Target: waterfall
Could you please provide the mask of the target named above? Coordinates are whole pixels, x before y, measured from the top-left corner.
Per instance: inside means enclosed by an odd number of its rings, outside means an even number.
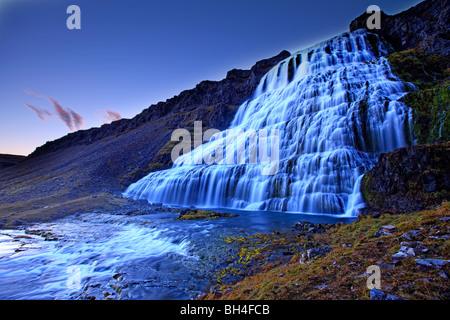
[[[294,54],[279,63],[263,76],[252,98],[240,106],[229,128],[225,131],[215,133],[209,141],[178,158],[171,169],[151,173],[127,188],[125,196],[173,205],[218,208],[281,211],[352,216],[364,205],[358,188],[363,174],[373,166],[379,154],[407,145],[411,140],[411,110],[399,100],[408,90],[408,86],[392,73],[388,61],[384,56],[392,51],[391,46],[376,35],[363,30],[357,30],[351,33],[346,33]],[[276,159],[271,163],[261,161],[266,152],[272,156],[277,153]],[[271,141],[265,151],[257,150],[260,143]],[[262,172],[270,166],[268,175]],[[213,158],[223,155],[218,161]]]

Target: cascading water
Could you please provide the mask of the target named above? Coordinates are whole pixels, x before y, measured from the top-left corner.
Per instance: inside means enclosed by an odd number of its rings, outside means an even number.
[[[354,216],[363,204],[359,191],[359,183],[363,174],[373,166],[379,153],[391,151],[413,142],[410,130],[411,110],[398,99],[407,92],[407,85],[392,73],[387,59],[383,57],[393,49],[376,35],[363,30],[358,31],[347,33],[293,54],[270,70],[261,80],[252,98],[241,105],[237,112],[229,130],[214,134],[211,141],[178,158],[171,169],[152,173],[127,188],[125,196],[173,205],[205,207],[225,207],[241,209],[297,212],[320,214],[342,214],[346,216]],[[250,153],[257,148],[250,141],[261,141],[261,130],[279,133],[268,137],[272,142],[279,137],[279,144],[268,147],[269,154],[278,151],[275,170],[268,174],[261,174],[262,170],[268,164],[252,162]],[[223,158],[236,161],[211,161],[218,151],[223,152]],[[245,150],[236,155],[233,150]],[[263,157],[260,149],[258,159]]]

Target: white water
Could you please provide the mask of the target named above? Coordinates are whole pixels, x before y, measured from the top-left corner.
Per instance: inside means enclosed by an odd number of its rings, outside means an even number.
[[[136,266],[143,261],[149,264],[146,270],[151,270],[150,261],[164,261],[169,264],[168,254],[189,257],[189,241],[183,236],[178,238],[168,235],[165,229],[145,227],[132,223],[125,224],[120,221],[116,222],[106,215],[96,214],[50,224],[43,224],[31,227],[27,231],[5,230],[0,231],[0,299],[66,299],[79,298],[84,291],[84,298],[90,295],[96,295],[101,298],[104,292],[114,293],[117,298],[117,293],[108,285],[112,284],[121,285],[112,277],[119,272],[129,273],[130,266]],[[53,233],[59,241],[46,241],[41,237],[33,234],[33,230],[42,230]],[[99,290],[100,295],[94,293]],[[163,284],[161,279],[159,285]],[[158,273],[153,272],[153,276]]]
[[[247,101],[240,106],[229,129],[256,130],[279,130],[279,160],[276,173],[272,175],[261,175],[262,164],[252,164],[249,160],[249,152],[238,155],[236,165],[223,162],[209,164],[212,151],[223,145],[224,149],[235,146],[235,141],[226,139],[226,132],[215,135],[213,140],[178,158],[171,169],[152,173],[128,187],[124,195],[130,197],[168,204],[186,206],[235,208],[253,210],[287,211],[320,214],[337,214],[354,217],[359,209],[364,205],[359,191],[359,184],[363,174],[371,168],[380,152],[387,152],[406,145],[412,138],[410,133],[411,111],[398,99],[406,93],[408,87],[392,73],[388,61],[383,56],[390,52],[390,46],[375,35],[362,30],[351,33],[347,33],[293,54],[270,70],[262,79],[251,100]],[[246,146],[245,138],[241,140],[241,149]],[[248,148],[257,148],[249,142]]]

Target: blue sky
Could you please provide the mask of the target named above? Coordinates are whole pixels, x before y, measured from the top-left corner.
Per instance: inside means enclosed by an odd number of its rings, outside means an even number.
[[[152,104],[168,99],[184,90],[192,88],[202,80],[220,80],[233,68],[248,69],[257,61],[277,54],[284,49],[293,52],[346,31],[351,20],[363,13],[369,5],[376,4],[388,14],[395,14],[417,4],[420,0],[350,0],[346,1],[324,0],[307,1],[297,0],[169,0],[161,1],[139,0],[0,0],[0,153],[28,154],[47,141],[56,139],[78,128],[85,129],[99,126],[108,121],[107,110],[120,114],[123,118],[131,118]],[[70,30],[66,27],[67,7],[74,4],[81,8],[81,30]],[[72,112],[82,118],[78,125],[68,126],[56,115],[55,104],[59,105],[66,114]],[[39,118],[36,110],[41,112]]]

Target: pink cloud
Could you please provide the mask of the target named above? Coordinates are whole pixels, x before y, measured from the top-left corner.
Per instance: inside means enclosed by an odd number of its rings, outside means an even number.
[[[84,124],[84,118],[71,109],[69,108],[64,108],[59,102],[52,98],[47,96],[42,95],[32,91],[24,90],[25,94],[33,95],[39,98],[45,98],[52,102],[55,110],[56,114],[42,108],[36,107],[30,104],[26,103],[25,104],[29,109],[33,110],[40,119],[45,122],[47,118],[53,117],[57,117],[67,126],[70,131],[78,130],[82,128]]]

